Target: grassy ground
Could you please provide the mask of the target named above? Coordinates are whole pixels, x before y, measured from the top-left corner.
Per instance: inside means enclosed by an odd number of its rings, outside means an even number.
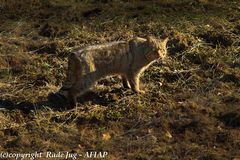
[[[109,154],[108,159],[134,159],[138,160],[159,159],[195,159],[204,160],[240,158],[240,42],[240,0],[222,1],[195,0],[130,1],[111,1],[103,0],[98,2],[94,0],[84,1],[71,0],[67,1],[62,0],[44,1],[9,0],[0,2],[0,126],[0,152],[18,152],[22,153],[40,151],[70,151],[84,154],[86,150],[107,150]],[[79,99],[79,106],[71,110],[59,110],[46,103],[46,98],[49,92],[58,90],[64,79],[68,53],[84,46],[118,40],[126,40],[136,35],[140,36],[153,35],[157,37],[167,36],[171,39],[168,44],[169,50],[169,61],[156,63],[145,72],[142,78],[142,88],[147,91],[145,95],[135,95],[131,91],[123,89],[119,77],[110,77],[101,81],[87,94]]]

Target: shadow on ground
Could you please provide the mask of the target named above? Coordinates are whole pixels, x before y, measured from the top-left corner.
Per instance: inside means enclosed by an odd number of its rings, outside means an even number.
[[[27,101],[23,101],[17,104],[10,100],[6,99],[0,99],[0,110],[19,110],[26,114],[27,114],[34,110],[39,109],[46,107],[50,108],[56,111],[64,111],[69,109],[73,109],[66,103],[64,103],[64,100],[60,101],[50,102],[52,101],[41,101],[34,103]],[[89,91],[82,96],[78,98],[78,103],[82,104],[90,102],[93,104],[97,104],[99,105],[106,106],[114,101],[114,100],[110,98],[105,96],[106,92],[105,94],[106,91],[101,91],[103,92],[98,93],[91,91]],[[120,92],[118,91],[121,89],[116,89],[111,92],[112,93]]]

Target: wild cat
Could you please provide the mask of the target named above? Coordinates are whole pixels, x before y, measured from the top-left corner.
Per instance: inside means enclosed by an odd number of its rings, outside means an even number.
[[[123,87],[127,88],[131,88],[133,92],[140,93],[145,93],[139,87],[139,79],[144,70],[146,70],[155,60],[160,59],[164,59],[167,54],[167,44],[168,38],[164,39],[157,39],[151,36],[145,38],[147,39],[138,37],[133,38],[128,41],[118,41],[100,45],[96,45],[87,47],[76,52],[71,53],[68,58],[68,68],[65,82],[58,92],[49,94],[49,100],[52,101],[66,100],[70,106],[76,106],[77,101],[77,97],[83,95],[91,86],[95,84],[99,79],[108,75],[121,75]]]

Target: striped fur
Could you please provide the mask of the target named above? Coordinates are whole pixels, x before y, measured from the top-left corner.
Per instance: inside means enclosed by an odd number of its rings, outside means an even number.
[[[127,41],[118,41],[105,44],[99,45],[90,46],[76,52],[70,54],[68,61],[68,67],[66,79],[61,89],[56,93],[62,95],[66,97],[71,105],[76,105],[76,100],[77,96],[81,96],[83,94],[98,80],[103,77],[109,75],[121,75],[123,82],[123,86],[127,88],[131,88],[134,92],[141,93],[145,92],[139,89],[139,78],[142,72],[150,66],[155,60],[159,59],[164,59],[167,53],[166,47],[167,39],[163,40],[158,40],[152,37],[147,37],[147,39],[137,37]]]

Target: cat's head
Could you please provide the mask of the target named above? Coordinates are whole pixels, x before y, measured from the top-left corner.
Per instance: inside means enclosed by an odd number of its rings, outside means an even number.
[[[147,43],[149,48],[148,51],[147,55],[146,55],[148,59],[153,60],[157,59],[161,58],[159,59],[164,59],[167,55],[167,46],[168,38],[162,39],[157,39],[151,36],[148,36],[147,39]]]

